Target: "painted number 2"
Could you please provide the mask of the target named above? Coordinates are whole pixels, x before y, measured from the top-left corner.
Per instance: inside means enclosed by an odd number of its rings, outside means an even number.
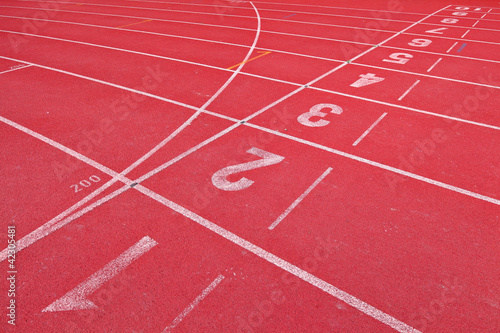
[[[85,188],[89,187],[93,184],[91,183],[96,183],[102,180],[98,177],[99,176],[93,175],[89,177],[89,180],[82,180],[77,184],[71,185],[70,188],[73,188],[75,193],[82,191],[84,187]]]
[[[232,182],[227,179],[228,176],[245,171],[251,170],[263,167],[280,163],[284,158],[284,157],[253,147],[246,152],[257,156],[262,159],[245,163],[226,167],[216,172],[212,177],[212,181],[213,185],[222,190],[227,191],[238,191],[243,190],[251,186],[255,182],[244,177],[235,182]]]
[[[343,112],[342,108],[337,105],[331,104],[317,104],[311,108],[309,112],[304,113],[297,118],[297,121],[303,125],[310,127],[322,127],[327,125],[331,122],[326,120],[320,119],[312,122],[310,118],[317,117],[323,118],[329,114],[321,111],[325,109],[329,109],[330,113],[339,114]]]

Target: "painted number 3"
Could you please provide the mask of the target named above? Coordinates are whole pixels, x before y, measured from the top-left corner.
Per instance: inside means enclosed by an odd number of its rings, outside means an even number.
[[[297,121],[303,125],[310,127],[322,127],[327,125],[331,122],[326,120],[320,119],[315,121],[311,121],[311,118],[316,117],[324,118],[329,112],[322,112],[322,110],[326,109],[331,111],[329,113],[340,114],[344,111],[342,109],[340,106],[332,104],[319,104],[312,107],[309,112],[304,113],[297,118]]]
[[[246,152],[257,156],[261,158],[260,160],[253,161],[241,164],[226,167],[216,172],[212,177],[212,181],[213,185],[222,190],[227,191],[238,191],[243,190],[251,186],[255,182],[244,177],[233,183],[226,178],[232,175],[238,173],[263,167],[280,163],[284,158],[284,157],[253,147]]]

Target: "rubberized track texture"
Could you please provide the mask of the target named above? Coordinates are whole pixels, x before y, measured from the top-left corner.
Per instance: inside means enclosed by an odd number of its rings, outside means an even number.
[[[250,1],[224,0],[5,0],[0,3],[0,265],[0,332],[130,333],[135,332],[389,332],[500,333],[500,115],[500,5],[498,1],[335,0]]]

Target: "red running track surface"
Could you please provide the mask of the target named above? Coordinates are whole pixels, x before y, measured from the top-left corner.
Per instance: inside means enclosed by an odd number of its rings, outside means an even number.
[[[466,2],[387,0],[338,1],[120,0],[58,1],[4,0],[0,5],[0,79],[1,207],[1,332],[500,332],[500,190],[499,117],[500,93],[500,5],[495,1],[470,0]]]

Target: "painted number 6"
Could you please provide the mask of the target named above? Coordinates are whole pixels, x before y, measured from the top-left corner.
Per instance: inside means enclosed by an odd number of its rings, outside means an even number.
[[[410,46],[421,47],[426,47],[432,43],[432,41],[427,39],[413,39],[412,42],[408,43]]]
[[[413,55],[405,53],[393,53],[388,57],[392,59],[383,59],[384,62],[390,62],[400,64],[406,64],[412,57],[413,59]]]
[[[343,112],[342,108],[336,105],[332,104],[319,104],[312,107],[309,112],[304,113],[297,118],[298,122],[305,126],[312,127],[322,127],[327,125],[331,122],[323,119],[320,119],[316,121],[309,120],[314,117],[318,117],[323,118],[329,114],[326,112],[322,112],[323,109],[330,109],[330,113],[339,114]]]
[[[253,147],[246,152],[257,156],[261,158],[260,160],[253,161],[241,164],[226,167],[216,172],[212,177],[212,181],[213,185],[222,190],[227,191],[239,191],[249,187],[255,182],[244,177],[235,182],[227,181],[227,177],[234,174],[263,167],[280,163],[284,158],[284,157]]]

